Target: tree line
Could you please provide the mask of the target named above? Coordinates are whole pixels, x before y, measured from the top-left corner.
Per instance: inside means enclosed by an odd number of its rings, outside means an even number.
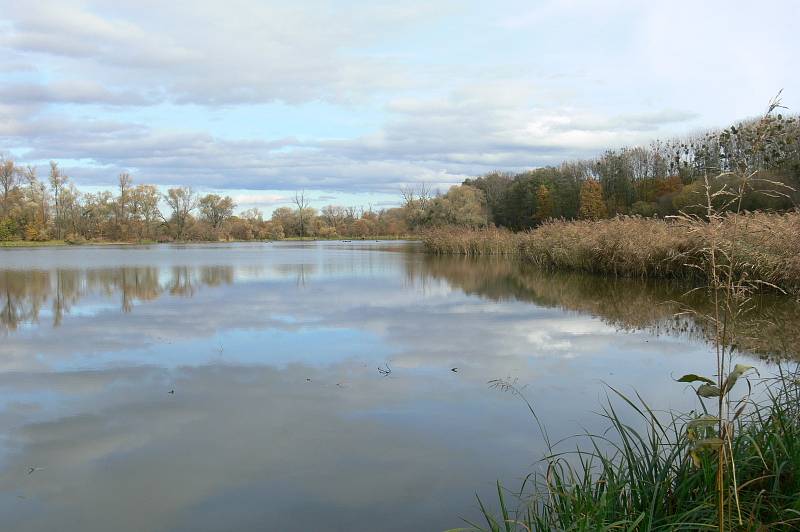
[[[277,239],[295,237],[316,238],[402,236],[441,226],[483,227],[495,225],[518,231],[534,227],[549,219],[601,219],[618,215],[665,216],[696,209],[706,179],[714,178],[714,187],[732,186],[747,173],[759,173],[744,199],[743,210],[785,210],[798,206],[800,183],[800,123],[797,117],[778,114],[740,123],[725,129],[678,139],[653,142],[650,146],[609,150],[594,159],[574,161],[514,174],[495,172],[466,180],[443,194],[424,185],[403,188],[401,207],[378,210],[331,205],[315,210],[304,192],[295,193],[292,207],[277,208],[268,219],[256,207],[237,213],[233,198],[216,194],[199,195],[189,187],[174,187],[162,194],[155,185],[135,184],[127,171],[118,176],[116,191],[80,192],[55,161],[50,162],[46,178],[40,178],[35,166],[22,166],[9,159],[0,159],[0,240],[58,240],[153,241]]]
[[[0,164],[0,241],[18,240],[39,241],[53,240],[82,241],[156,241],[281,239],[289,237],[312,237],[333,238],[338,237],[403,236],[408,230],[400,209],[375,210],[353,207],[327,206],[318,211],[310,206],[308,197],[301,191],[293,198],[296,208],[284,207],[276,209],[268,219],[259,209],[252,208],[235,214],[236,205],[232,197],[215,194],[198,195],[191,187],[174,187],[162,194],[156,186],[148,184],[135,184],[130,174],[126,172],[119,175],[116,190],[93,193],[81,192],[55,162],[50,162],[47,178],[40,178],[34,166],[17,166],[11,159],[1,159]]]
[[[743,210],[785,210],[798,206],[800,183],[800,124],[797,116],[786,117],[778,114],[736,124],[726,129],[665,141],[655,141],[650,146],[609,150],[594,159],[567,162],[555,167],[546,167],[515,174],[495,172],[464,181],[463,186],[475,188],[483,193],[488,213],[488,223],[516,230],[531,228],[550,218],[577,219],[600,219],[619,215],[666,216],[698,209],[706,178],[718,189],[725,186],[735,188],[741,177],[756,172],[759,178],[751,180],[751,188],[744,197]]]

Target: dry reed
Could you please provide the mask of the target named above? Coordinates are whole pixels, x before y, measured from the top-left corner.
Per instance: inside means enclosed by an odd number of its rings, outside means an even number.
[[[736,245],[738,256],[736,267],[742,270],[737,273],[772,284],[790,292],[800,292],[800,211],[779,214],[760,212],[727,215],[721,225],[709,226],[706,232],[689,232],[682,221],[624,216],[598,221],[581,220],[577,221],[552,220],[530,231],[517,233],[495,228],[476,230],[457,228],[442,228],[429,231],[423,238],[427,251],[438,254],[487,255],[512,255],[546,270],[580,271],[610,275],[636,277],[676,278],[698,280],[703,278],[705,272],[692,266],[702,258],[695,256],[711,238],[728,246]]]

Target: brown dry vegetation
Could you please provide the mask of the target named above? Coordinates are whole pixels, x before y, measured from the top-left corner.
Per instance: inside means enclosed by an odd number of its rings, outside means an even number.
[[[579,271],[633,277],[679,278],[696,280],[704,277],[704,271],[693,265],[702,264],[701,250],[713,240],[723,249],[735,250],[738,273],[769,283],[791,292],[800,292],[800,211],[779,214],[759,212],[727,215],[720,226],[709,225],[702,231],[690,231],[684,221],[622,216],[607,220],[549,221],[530,231],[515,233],[502,229],[471,230],[458,228],[444,228],[427,232],[423,238],[427,251],[439,254],[485,255],[513,255],[528,263],[549,270]]]

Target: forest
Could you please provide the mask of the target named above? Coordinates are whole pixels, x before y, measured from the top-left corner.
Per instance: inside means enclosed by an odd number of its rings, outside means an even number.
[[[51,161],[44,177],[35,166],[18,164],[8,157],[0,161],[0,241],[37,241],[62,240],[72,243],[91,241],[204,241],[300,238],[335,238],[406,237],[446,226],[470,228],[501,227],[516,231],[534,228],[550,220],[596,220],[624,215],[658,218],[695,211],[706,179],[714,178],[714,188],[733,187],[749,172],[758,172],[758,179],[750,179],[740,210],[788,211],[798,205],[800,182],[800,124],[797,116],[774,115],[758,120],[746,120],[724,129],[675,139],[654,141],[647,147],[612,149],[593,159],[573,161],[517,173],[494,172],[466,180],[443,193],[423,184],[402,187],[400,207],[379,210],[332,205],[315,210],[306,192],[295,192],[291,207],[279,207],[268,218],[257,208],[238,211],[233,198],[216,194],[200,195],[187,186],[161,190],[153,184],[135,184],[130,172],[119,174],[115,191],[81,192],[56,161]]]
[[[515,230],[532,228],[549,219],[601,219],[622,215],[655,216],[662,217],[695,210],[705,179],[713,179],[715,188],[734,187],[744,174],[758,172],[758,179],[754,180],[742,206],[744,210],[786,210],[798,205],[800,185],[800,125],[797,117],[778,114],[735,124],[725,129],[666,141],[655,141],[650,146],[608,150],[596,159],[568,162],[556,167],[545,167],[513,175],[499,172],[464,181],[464,185],[483,191],[491,224]],[[767,139],[755,147],[756,139]]]

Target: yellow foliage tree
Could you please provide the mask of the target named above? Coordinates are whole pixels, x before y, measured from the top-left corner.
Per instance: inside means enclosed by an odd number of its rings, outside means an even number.
[[[607,210],[603,198],[603,190],[602,185],[599,181],[592,179],[588,179],[581,185],[580,196],[580,214],[581,218],[595,220],[603,218],[607,216]]]
[[[537,194],[537,202],[535,216],[537,221],[541,222],[553,217],[554,211],[554,201],[551,193],[549,189],[546,185],[543,184],[538,187]]]

